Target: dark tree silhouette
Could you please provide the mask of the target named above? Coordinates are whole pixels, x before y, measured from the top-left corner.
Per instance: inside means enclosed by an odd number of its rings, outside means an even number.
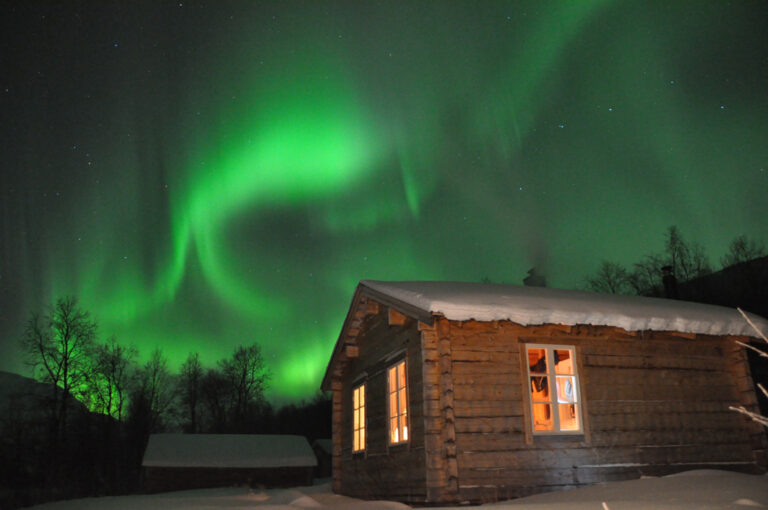
[[[630,283],[629,274],[627,270],[619,264],[604,260],[601,264],[599,270],[594,275],[587,277],[586,281],[588,289],[597,292],[612,294],[630,294],[633,290]]]
[[[666,271],[666,278],[675,278],[671,281],[688,281],[710,273],[711,269],[702,246],[696,242],[690,243],[686,242],[676,226],[670,226],[665,235],[665,252],[645,255],[640,261],[633,264],[631,272],[615,262],[603,261],[596,273],[586,278],[586,287],[593,291],[617,294],[622,293],[633,293],[641,295],[658,296],[668,295],[669,288],[665,288],[663,279]]]
[[[135,387],[132,397],[137,408],[142,408],[146,414],[148,433],[156,432],[162,429],[174,402],[175,396],[173,378],[167,367],[167,361],[160,348],[156,348],[147,362],[138,371],[135,383]]]
[[[730,244],[728,252],[721,258],[721,263],[723,267],[727,267],[749,261],[762,256],[766,255],[765,246],[761,242],[751,239],[744,235],[740,235],[733,239]]]
[[[199,409],[201,405],[201,398],[202,382],[204,374],[203,370],[199,357],[199,353],[190,353],[180,370],[179,385],[181,404],[186,421],[183,426],[186,433],[196,433],[200,431],[199,414]]]
[[[119,421],[123,420],[123,414],[128,396],[130,379],[135,364],[135,360],[138,354],[135,348],[120,346],[113,335],[106,344],[98,345],[94,350],[91,369],[87,375],[91,397],[92,410],[109,416]]]
[[[685,241],[676,226],[670,226],[667,232],[666,239],[666,265],[671,266],[673,274],[679,281],[687,281],[710,273],[711,269],[703,248],[700,244],[695,242],[689,243]]]
[[[46,315],[32,314],[27,324],[22,341],[22,346],[28,364],[33,367],[35,378],[50,385],[52,394],[49,408],[51,419],[50,441],[54,447],[66,437],[68,416],[74,396],[80,396],[86,387],[91,354],[96,335],[96,324],[91,318],[88,312],[81,309],[74,297],[59,298]]]
[[[264,395],[269,379],[269,373],[264,361],[260,348],[257,343],[246,347],[238,345],[231,358],[220,361],[221,372],[228,384],[230,395],[230,422],[237,432],[247,432],[251,426],[250,419],[265,401]]]
[[[229,393],[227,380],[222,373],[215,369],[208,369],[205,373],[201,381],[201,414],[200,418],[201,426],[201,430],[212,433],[223,433],[227,431],[227,412],[229,405]]]

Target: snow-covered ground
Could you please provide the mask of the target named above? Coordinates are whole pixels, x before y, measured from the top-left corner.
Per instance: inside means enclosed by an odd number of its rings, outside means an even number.
[[[768,476],[749,475],[713,470],[697,470],[659,478],[645,478],[637,480],[599,484],[585,488],[544,494],[488,505],[488,510],[524,510],[528,509],[545,510],[678,510],[751,509],[768,508]],[[251,490],[243,488],[210,489],[167,493],[161,494],[81,499],[47,504],[33,507],[39,510],[211,510],[231,508],[265,510],[396,510],[410,508],[404,504],[385,501],[364,501],[333,494],[328,483],[315,486],[274,490]]]

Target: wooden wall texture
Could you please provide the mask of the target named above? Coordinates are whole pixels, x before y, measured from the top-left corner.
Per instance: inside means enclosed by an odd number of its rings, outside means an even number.
[[[696,468],[721,468],[756,471],[759,465],[765,466],[765,433],[759,426],[727,408],[738,403],[754,409],[756,402],[743,350],[731,338],[651,333],[628,333],[617,328],[552,326],[524,327],[511,323],[457,323],[438,319],[435,333],[425,331],[425,360],[434,360],[438,370],[425,371],[425,388],[432,388],[443,416],[443,431],[435,430],[427,452],[428,466],[439,466],[447,476],[434,475],[437,499],[478,502],[491,501],[606,481],[636,478],[642,475],[660,475]],[[576,436],[542,436],[530,434],[527,388],[520,354],[524,343],[575,345],[576,349],[586,434]],[[450,349],[450,375],[442,358],[444,349]],[[435,413],[435,424],[439,424],[439,413]]]
[[[387,307],[377,305],[361,316],[351,357],[344,354],[334,382],[334,490],[355,497],[393,499],[413,503],[487,502],[601,482],[701,468],[723,468],[755,472],[766,465],[766,433],[760,426],[727,407],[740,404],[756,411],[756,398],[744,352],[731,337],[644,332],[632,333],[609,327],[551,325],[526,327],[509,322],[452,322],[438,316],[430,326],[410,318],[390,325]],[[576,350],[585,434],[575,436],[543,436],[531,434],[525,366],[520,355],[524,343],[574,345]],[[388,446],[386,369],[404,356],[408,363],[410,441],[407,445]],[[367,447],[364,454],[352,454],[351,388],[366,380]]]
[[[358,343],[358,356],[347,361],[340,390],[333,392],[338,393],[341,406],[334,432],[341,440],[340,462],[335,463],[334,468],[340,471],[333,476],[338,478],[338,492],[355,497],[394,499],[407,502],[425,502],[425,464],[420,334],[414,320],[408,320],[405,325],[389,326],[387,308],[381,306],[377,314],[367,316],[361,326],[363,340]],[[387,414],[387,369],[402,359],[406,360],[407,376],[408,414],[410,442],[389,446]],[[364,381],[366,385],[366,448],[364,453],[352,453],[352,388]]]

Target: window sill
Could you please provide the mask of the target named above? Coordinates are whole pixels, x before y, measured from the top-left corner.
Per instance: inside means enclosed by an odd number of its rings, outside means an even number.
[[[585,435],[582,431],[581,433],[559,434],[560,433],[544,434],[532,434],[533,443],[546,444],[571,443],[585,443],[586,439]]]
[[[388,452],[393,452],[408,451],[410,448],[410,444],[409,440],[404,442],[398,443],[392,443],[388,444]]]

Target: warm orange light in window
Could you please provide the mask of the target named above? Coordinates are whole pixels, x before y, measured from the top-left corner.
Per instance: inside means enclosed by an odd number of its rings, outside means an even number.
[[[531,402],[531,410],[533,430],[537,432],[568,432],[581,430],[577,377],[574,364],[574,349],[544,346],[526,346],[526,352],[528,363],[528,379]]]
[[[390,443],[398,443],[408,441],[407,404],[407,386],[405,368],[405,361],[401,361],[388,369],[389,409],[389,417]]]
[[[353,390],[353,452],[361,451],[365,449],[365,385],[363,384]]]

